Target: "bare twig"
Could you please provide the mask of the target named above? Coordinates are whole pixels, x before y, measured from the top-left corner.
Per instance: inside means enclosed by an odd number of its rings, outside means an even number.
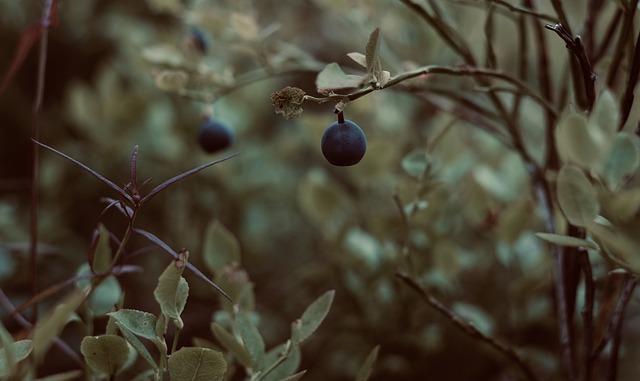
[[[593,310],[595,294],[595,283],[593,277],[591,264],[589,260],[588,254],[584,249],[580,249],[578,254],[580,267],[583,275],[584,283],[584,305],[581,312],[583,318],[584,334],[584,350],[583,354],[584,370],[584,381],[591,381],[594,361],[591,356],[593,345],[593,333],[594,329],[593,320]]]
[[[461,318],[441,302],[425,288],[415,281],[412,277],[405,273],[397,272],[396,276],[420,295],[425,302],[443,315],[457,327],[471,336],[488,344],[513,362],[521,371],[528,380],[533,381],[538,379],[528,362],[517,353],[514,348],[493,337],[487,335],[479,330],[471,323]]]
[[[625,279],[624,286],[620,299],[610,323],[610,327],[612,332],[611,351],[609,362],[608,376],[607,381],[615,381],[617,378],[617,373],[618,357],[621,340],[621,334],[623,323],[623,313],[638,283],[638,277],[627,275]]]
[[[584,89],[586,94],[586,104],[585,106],[587,111],[591,110],[595,101],[595,84],[596,76],[592,69],[591,65],[580,36],[573,37],[568,30],[561,24],[548,24],[544,26],[550,30],[554,31],[565,43],[568,50],[575,56],[579,63],[582,75]],[[579,94],[576,94],[579,100]]]
[[[623,14],[623,12],[619,9],[617,9],[610,21],[606,31],[602,40],[599,47],[594,52],[591,58],[592,65],[596,65],[604,56],[607,51],[611,45],[612,40],[616,30],[620,24],[620,20]]]
[[[628,39],[632,37],[633,20],[638,4],[639,0],[631,0],[627,8],[623,12],[623,20],[613,56],[609,65],[606,83],[608,87],[612,88],[616,81],[617,77],[621,71],[620,66],[624,54],[624,50],[627,43]]]
[[[621,113],[619,121],[618,130],[622,130],[628,119],[634,100],[634,91],[637,84],[640,72],[640,30],[636,40],[632,62],[631,68],[629,72],[629,76],[627,81],[626,88],[621,107]]]

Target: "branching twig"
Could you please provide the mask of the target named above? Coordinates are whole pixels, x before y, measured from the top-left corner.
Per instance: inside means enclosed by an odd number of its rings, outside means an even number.
[[[586,95],[586,104],[585,106],[587,111],[591,110],[595,101],[595,84],[596,76],[592,69],[591,65],[580,36],[573,37],[568,30],[561,24],[548,24],[544,26],[550,30],[554,31],[565,43],[568,50],[575,56],[579,63],[582,75],[584,88]],[[580,99],[579,94],[575,95]]]
[[[517,366],[525,376],[527,380],[533,381],[538,379],[528,362],[523,358],[510,346],[497,339],[487,335],[476,328],[473,324],[462,319],[446,306],[442,303],[426,289],[418,283],[411,277],[407,274],[403,273],[396,273],[396,276],[420,295],[424,301],[443,315],[457,327],[468,334],[472,337],[481,340],[500,352]]]

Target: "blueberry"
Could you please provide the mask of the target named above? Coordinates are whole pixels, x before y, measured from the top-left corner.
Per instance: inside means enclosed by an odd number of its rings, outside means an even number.
[[[193,27],[190,32],[187,39],[187,44],[192,48],[197,51],[201,54],[206,54],[208,49],[208,45],[207,40],[203,32],[199,28]]]
[[[198,141],[203,150],[210,154],[224,149],[230,146],[233,141],[233,135],[228,125],[220,120],[212,119],[208,119],[204,121],[199,130],[197,136]]]
[[[366,138],[364,133],[358,125],[349,120],[345,120],[339,114],[339,120],[327,128],[323,135],[321,143],[321,149],[323,154],[329,163],[338,166],[349,166],[357,164],[364,157],[366,149]]]

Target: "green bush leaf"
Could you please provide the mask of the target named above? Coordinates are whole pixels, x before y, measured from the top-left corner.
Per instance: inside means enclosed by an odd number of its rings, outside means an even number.
[[[236,263],[240,264],[241,259],[240,252],[240,246],[235,236],[219,221],[215,220],[209,224],[206,230],[205,240],[203,250],[203,257],[204,263],[212,273],[219,273],[225,265],[232,263]]]
[[[181,276],[185,267],[181,261],[172,261],[159,278],[158,284],[154,292],[154,296],[161,308],[163,314],[174,321],[181,329],[181,321],[180,316],[186,303],[189,291],[189,287],[185,279]]]
[[[588,229],[591,234],[600,244],[603,248],[602,253],[608,258],[635,275],[640,275],[640,245],[630,238],[613,227],[608,226],[604,226],[595,222],[589,224]],[[609,251],[611,255],[606,255]]]
[[[221,344],[236,357],[241,364],[247,368],[251,368],[252,364],[252,359],[250,354],[246,348],[230,333],[217,323],[212,323],[212,331]]]
[[[287,342],[288,343],[281,344],[269,350],[265,357],[265,368],[268,368],[280,360],[280,363],[275,368],[264,377],[263,381],[276,381],[285,378],[292,377],[293,373],[300,367],[301,358],[300,347]]]
[[[353,75],[347,75],[338,64],[334,62],[327,65],[318,75],[316,79],[316,85],[318,92],[323,93],[334,90],[339,90],[353,88],[357,88],[361,86],[363,80],[363,76]]]
[[[600,135],[596,129],[589,129],[588,120],[585,116],[572,111],[566,116],[559,121],[555,133],[557,149],[560,156],[563,162],[576,164],[582,167],[591,169],[596,168],[604,156],[607,147],[603,147],[600,141]]]
[[[423,175],[428,164],[427,152],[423,149],[415,149],[404,156],[402,160],[401,165],[404,171],[409,175],[413,177],[418,178]]]
[[[53,341],[59,334],[67,323],[76,310],[85,300],[89,292],[89,288],[83,289],[76,289],[68,295],[42,319],[38,323],[32,332],[33,342],[33,349],[34,355],[37,361],[41,359],[50,347]]]
[[[557,196],[560,208],[567,219],[572,225],[583,227],[594,219],[598,215],[600,208],[596,193],[590,182],[581,170],[574,166],[568,165],[564,165],[561,169],[558,175],[557,182]]]
[[[366,66],[369,73],[376,73],[380,71],[379,53],[380,45],[380,38],[379,40],[380,33],[380,29],[376,28],[370,35],[366,48]]]
[[[632,137],[625,133],[621,133],[616,136],[610,151],[605,161],[604,170],[606,180],[610,187],[615,190],[620,186],[627,176],[631,175],[638,167],[640,160],[638,151]]]
[[[26,339],[10,343],[10,344],[0,348],[0,378],[10,373],[6,371],[12,371],[18,362],[26,358],[31,352],[33,348],[33,343],[31,339]]]
[[[252,370],[264,370],[265,345],[264,341],[257,328],[253,323],[252,319],[246,311],[241,311],[236,315],[235,325],[242,340],[252,360]]]
[[[372,371],[373,366],[377,359],[379,351],[379,345],[376,345],[371,351],[359,369],[356,377],[356,381],[367,381],[369,378]]]
[[[207,348],[185,347],[173,353],[168,359],[168,368],[171,381],[218,381],[222,380],[227,370],[227,364],[222,353]]]
[[[154,314],[142,311],[130,309],[124,309],[113,312],[107,314],[115,319],[119,327],[124,327],[134,334],[147,339],[152,340],[156,338],[155,326],[157,322],[157,318]]]
[[[550,243],[562,246],[583,248],[592,249],[598,251],[599,247],[596,243],[588,240],[574,237],[563,235],[548,233],[536,233],[535,235],[539,238]]]
[[[329,290],[310,305],[307,308],[302,315],[301,318],[292,323],[292,330],[291,339],[294,345],[300,344],[315,332],[329,312],[335,294],[335,290]]]
[[[127,341],[137,352],[145,361],[151,365],[153,369],[157,369],[158,366],[151,354],[145,345],[139,340],[137,336],[119,322],[114,323],[119,329],[122,335]],[[157,338],[152,339],[157,344],[161,340]]]
[[[101,336],[87,336],[83,338],[81,345],[81,351],[87,364],[96,372],[112,376],[120,372],[125,366],[129,359],[129,347],[125,339],[119,336],[113,335],[103,335]]]

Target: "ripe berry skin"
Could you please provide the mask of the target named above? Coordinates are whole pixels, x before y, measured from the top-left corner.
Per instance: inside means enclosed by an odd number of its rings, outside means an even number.
[[[233,141],[233,136],[231,131],[227,124],[219,120],[213,119],[207,119],[202,124],[197,134],[197,139],[202,149],[208,153],[214,153],[230,146]]]
[[[366,138],[364,133],[358,125],[349,120],[344,120],[343,124],[339,121],[334,123],[326,129],[322,137],[321,144],[321,149],[323,154],[329,163],[338,166],[349,166],[357,164],[364,157],[366,150]]]

